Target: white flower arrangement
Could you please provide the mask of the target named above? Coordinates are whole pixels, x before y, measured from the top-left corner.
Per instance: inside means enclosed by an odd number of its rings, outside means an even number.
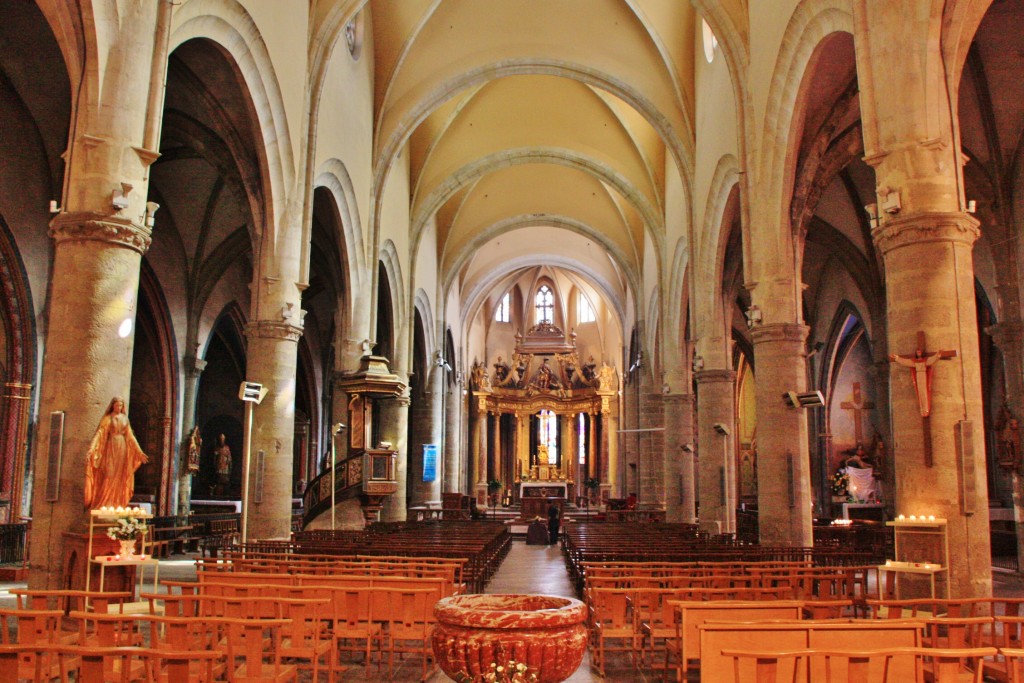
[[[145,520],[132,517],[120,517],[115,525],[108,527],[106,535],[113,540],[132,540],[137,538],[148,531],[148,527]]]

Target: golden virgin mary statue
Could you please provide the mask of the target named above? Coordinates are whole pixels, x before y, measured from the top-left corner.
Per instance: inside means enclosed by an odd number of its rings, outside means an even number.
[[[140,466],[148,461],[130,427],[124,401],[121,397],[114,397],[102,417],[87,454],[85,491],[84,499],[87,509],[126,506],[134,495],[134,473]]]

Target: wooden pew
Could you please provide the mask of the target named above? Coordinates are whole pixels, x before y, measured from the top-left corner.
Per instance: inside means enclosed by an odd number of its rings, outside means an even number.
[[[916,647],[920,645],[924,623],[912,620],[791,620],[745,623],[705,622],[698,627],[700,645],[701,675],[703,680],[716,681],[729,681],[735,662],[722,654],[723,650],[758,650],[773,651],[856,648],[860,650],[883,649],[897,647]],[[912,681],[915,677],[912,661],[909,669],[905,658],[901,663],[894,663],[893,681]],[[825,681],[823,661],[811,662],[811,681]]]

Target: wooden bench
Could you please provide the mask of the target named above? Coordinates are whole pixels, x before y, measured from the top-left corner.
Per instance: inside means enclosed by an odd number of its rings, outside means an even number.
[[[208,532],[200,542],[200,549],[203,556],[217,557],[218,550],[228,547],[237,542],[240,531],[238,519],[227,519],[225,520],[212,520],[208,522]]]
[[[723,650],[760,650],[771,651],[856,648],[862,650],[920,646],[924,624],[915,620],[783,620],[752,623],[728,623],[720,621],[708,621],[698,626],[701,678],[710,681],[731,681],[734,664],[732,659],[722,654]],[[915,673],[905,660],[892,673],[892,681],[914,681]],[[812,681],[826,681],[821,661],[811,664]]]

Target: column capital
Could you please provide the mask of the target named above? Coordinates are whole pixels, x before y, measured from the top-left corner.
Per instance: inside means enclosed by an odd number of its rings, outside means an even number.
[[[199,377],[207,365],[207,361],[191,355],[185,358],[184,361],[185,370],[188,375],[192,377]]]
[[[971,215],[961,212],[920,212],[890,218],[872,230],[872,238],[875,244],[883,255],[891,251],[914,244],[933,242],[960,242],[967,246],[973,245],[980,235],[980,222]]]
[[[244,331],[245,335],[250,338],[274,338],[289,341],[297,342],[302,335],[303,331],[302,327],[286,322],[270,320],[257,320],[246,324]]]
[[[731,383],[735,382],[736,376],[736,372],[732,370],[722,369],[708,369],[698,371],[693,374],[698,385],[718,383]]]
[[[803,344],[806,340],[809,333],[809,327],[804,325],[791,323],[768,323],[752,327],[751,334],[755,348],[759,343],[786,342]]]
[[[128,218],[90,213],[60,213],[50,223],[49,235],[57,244],[73,241],[96,241],[129,248],[141,254],[146,254],[152,241],[152,229],[137,225]]]

